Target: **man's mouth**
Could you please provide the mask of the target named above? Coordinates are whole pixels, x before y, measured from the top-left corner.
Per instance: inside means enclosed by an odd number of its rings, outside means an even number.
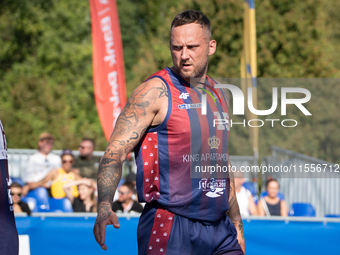
[[[191,64],[185,63],[183,63],[182,66],[183,68],[187,68],[191,66]]]

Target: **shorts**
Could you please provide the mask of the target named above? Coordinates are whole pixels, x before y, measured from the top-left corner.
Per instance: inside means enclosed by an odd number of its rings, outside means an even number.
[[[230,219],[226,216],[219,221],[207,224],[199,221],[190,219],[170,212],[156,204],[146,204],[139,221],[137,232],[138,244],[138,255],[156,255],[160,254],[167,255],[189,255],[194,254],[211,255],[209,254],[218,255],[224,254],[233,255],[242,255],[244,254],[238,242],[236,229]]]

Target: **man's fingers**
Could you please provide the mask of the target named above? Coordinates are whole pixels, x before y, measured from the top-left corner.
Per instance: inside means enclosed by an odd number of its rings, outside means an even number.
[[[99,227],[99,231],[100,241],[99,243],[101,246],[105,245],[106,247],[105,242],[105,237],[106,229],[106,225],[104,222],[104,226],[102,226],[103,222],[102,222],[97,225],[101,226],[102,227]]]
[[[94,227],[93,231],[95,238],[95,239],[99,245],[100,243],[100,238],[98,229],[98,225],[96,224]]]
[[[95,224],[93,231],[94,235],[96,240],[103,250],[107,250],[107,247],[105,243],[106,226],[111,224],[116,228],[120,228],[120,224],[119,224],[117,215],[111,211],[110,213],[110,210],[106,218],[102,219],[98,219],[98,215],[97,217],[97,221]]]
[[[114,213],[111,217],[113,227],[117,229],[121,227],[120,226],[118,218]]]
[[[107,248],[106,244],[102,244],[104,245],[101,245],[101,248],[106,251],[107,249]]]

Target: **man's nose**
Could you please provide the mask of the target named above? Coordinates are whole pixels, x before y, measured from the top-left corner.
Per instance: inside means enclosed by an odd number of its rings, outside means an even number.
[[[182,60],[185,60],[189,58],[189,56],[188,49],[185,47],[183,47],[181,56]]]

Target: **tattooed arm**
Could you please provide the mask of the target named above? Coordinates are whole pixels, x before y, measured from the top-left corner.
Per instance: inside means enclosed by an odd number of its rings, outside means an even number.
[[[234,225],[236,229],[237,233],[237,238],[240,245],[243,251],[244,254],[246,250],[245,245],[245,243],[243,225],[242,219],[240,214],[239,207],[236,197],[235,188],[234,177],[232,172],[229,173],[230,180],[230,184],[229,205],[229,209],[226,215],[230,218]],[[229,169],[231,169],[231,166],[229,162]]]
[[[103,249],[107,249],[105,242],[106,225],[112,225],[116,228],[119,228],[118,218],[112,210],[113,197],[121,178],[122,170],[122,165],[127,155],[133,149],[143,136],[150,125],[158,125],[163,121],[166,115],[168,103],[168,95],[166,86],[160,79],[154,78],[139,86],[132,94],[117,120],[115,127],[110,139],[104,155],[100,162],[97,181],[98,189],[98,213],[93,231],[96,240]]]

